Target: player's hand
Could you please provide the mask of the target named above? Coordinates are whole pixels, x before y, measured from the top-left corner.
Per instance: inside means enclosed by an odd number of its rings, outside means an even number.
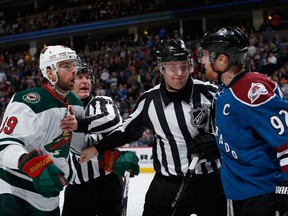
[[[88,161],[94,157],[94,156],[98,154],[98,153],[97,149],[93,146],[92,146],[90,147],[89,147],[81,151],[80,158],[80,163],[83,163]]]
[[[45,197],[54,197],[59,195],[63,188],[67,184],[67,180],[64,177],[64,173],[56,166],[54,165],[52,159],[46,154],[44,156],[40,150],[34,150],[29,153],[25,154],[20,158],[18,166],[19,170],[31,177],[33,181],[34,186],[37,192]]]
[[[60,122],[60,126],[63,131],[73,131],[77,130],[78,126],[78,122],[75,116],[75,114],[72,107],[70,105],[69,110],[70,115],[66,115],[62,118]]]
[[[189,149],[188,151],[190,155],[195,154],[195,153],[201,156],[200,157],[200,158],[204,158],[210,161],[221,157],[216,141],[214,134],[206,133],[204,134],[200,134],[193,138],[191,142],[189,144]]]
[[[98,156],[99,166],[105,170],[106,171],[120,175],[124,178],[125,171],[129,171],[131,173],[131,177],[132,177],[139,174],[139,160],[137,156],[134,152],[130,151],[120,151],[116,149],[112,150],[108,150],[103,153],[105,154],[99,154]]]
[[[280,215],[284,215],[285,212],[288,212],[288,181],[281,181],[276,187],[275,192],[276,200],[275,198],[276,211],[277,209],[280,213]]]

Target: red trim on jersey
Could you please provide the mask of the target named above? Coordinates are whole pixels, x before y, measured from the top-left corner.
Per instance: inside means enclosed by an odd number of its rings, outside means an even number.
[[[248,73],[237,81],[231,88],[232,93],[236,96],[239,100],[252,105],[258,105],[264,103],[269,100],[269,99],[275,95],[274,90],[276,87],[276,83],[275,83],[264,75],[254,72],[250,73]]]
[[[286,143],[284,144],[279,147],[275,148],[277,152],[282,152],[288,149],[288,143]]]
[[[64,100],[56,94],[56,92],[51,89],[52,88],[48,86],[47,83],[44,83],[43,87],[48,91],[51,95],[64,103],[67,108],[68,106],[67,96],[65,99],[66,100]]]
[[[284,173],[285,172],[286,173],[287,172],[288,174],[288,165],[284,165],[286,166],[281,167],[281,171]]]

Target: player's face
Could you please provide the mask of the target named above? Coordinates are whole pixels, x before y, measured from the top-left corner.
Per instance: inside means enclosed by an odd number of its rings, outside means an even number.
[[[76,61],[74,60],[64,60],[66,61],[61,61],[59,64],[59,68],[57,74],[58,78],[57,87],[63,90],[64,91],[68,91],[73,90],[75,82],[76,72],[77,72],[76,65]]]
[[[163,75],[165,80],[166,86],[168,91],[173,91],[172,89],[178,90],[182,89],[185,85],[189,76],[189,66],[188,61],[176,61],[174,62],[165,62],[164,67]]]
[[[202,50],[201,58],[200,61],[204,68],[205,68],[206,78],[210,81],[216,80],[218,79],[218,75],[213,69],[211,65],[211,63],[209,59],[209,51],[207,50]]]
[[[89,74],[85,73],[81,73],[77,75],[76,76],[75,81],[74,90],[73,90],[80,99],[85,99],[90,95],[92,83],[91,85],[91,76]]]

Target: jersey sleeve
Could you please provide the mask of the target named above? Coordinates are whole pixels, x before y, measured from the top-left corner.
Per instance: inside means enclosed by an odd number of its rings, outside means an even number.
[[[268,143],[275,149],[277,154],[277,158],[279,159],[282,172],[284,178],[288,181],[288,101],[286,101],[276,85],[269,81],[265,82],[251,83],[250,87],[247,92],[246,97],[238,97],[238,105],[237,103],[238,110],[246,120],[250,123],[257,133],[261,139],[264,139]]]
[[[1,126],[0,133],[0,160],[1,164],[7,166],[11,168],[17,168],[19,158],[22,154],[35,148],[40,148],[40,141],[43,134],[39,130],[39,120],[33,111],[26,105],[22,103],[17,102],[13,102],[13,98],[10,103],[7,107],[3,119]]]
[[[92,98],[88,104],[86,108],[86,117],[79,121],[82,121],[82,124],[86,124],[86,128],[85,133],[81,132],[77,130],[72,138],[71,151],[79,154],[85,147],[91,146],[95,144],[105,136],[117,128],[122,124],[122,119],[120,113],[118,109],[110,97],[102,96],[97,96]]]
[[[117,107],[114,103],[111,98],[103,96],[96,96],[91,102],[87,108],[90,110],[85,110],[89,112],[88,120],[89,124],[88,125],[88,130],[89,132],[98,133],[108,133],[120,126],[122,123],[122,119],[119,111]]]
[[[147,113],[147,103],[149,103],[147,99],[144,94],[138,99],[136,103],[133,111],[129,116],[123,123],[122,126],[119,127],[103,139],[98,143],[94,146],[97,148],[98,152],[102,152],[108,149],[111,149],[117,147],[122,146],[130,142],[138,140],[142,135],[145,129],[145,128],[149,128],[148,124],[147,123],[148,116],[143,113]]]
[[[95,96],[89,103],[86,108],[85,118],[77,118],[78,124],[78,128],[75,132],[94,133],[108,133],[120,126],[122,123],[122,118],[118,109],[111,98],[106,96]]]

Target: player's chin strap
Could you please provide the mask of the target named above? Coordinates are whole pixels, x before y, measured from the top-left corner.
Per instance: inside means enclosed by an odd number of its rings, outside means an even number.
[[[49,79],[49,80],[54,91],[58,94],[65,98],[69,92],[70,91],[65,91],[67,92],[63,93],[59,90],[55,87],[57,87],[56,83],[58,82],[58,77],[56,72],[54,72],[56,77],[56,79],[54,82],[53,79]]]
[[[66,91],[65,93],[60,92],[56,87],[55,85],[52,85],[54,91],[58,94],[64,97],[65,98],[69,92],[70,91]]]
[[[221,71],[215,70],[214,68],[214,64],[211,64],[213,71],[217,73],[218,75],[218,83],[221,84],[222,83],[221,78],[222,78],[222,74],[223,74],[231,69],[233,65],[230,63],[229,64],[226,68],[225,70]]]

